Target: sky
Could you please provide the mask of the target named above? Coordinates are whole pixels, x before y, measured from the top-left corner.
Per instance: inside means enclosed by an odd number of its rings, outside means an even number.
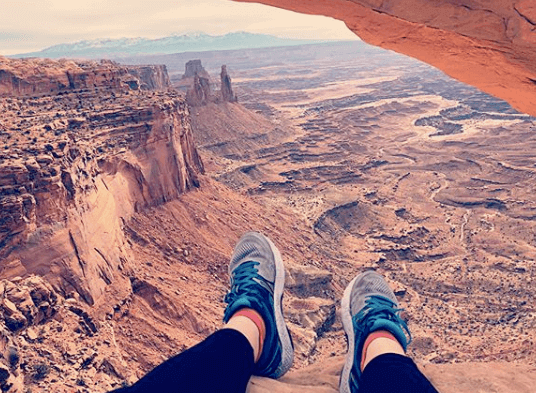
[[[37,51],[53,45],[91,39],[135,37],[158,38],[173,34],[180,34],[192,32],[202,32],[213,35],[220,35],[231,32],[242,31],[275,35],[281,37],[312,39],[358,39],[343,23],[328,17],[305,15],[257,4],[233,2],[229,0],[23,0],[1,0],[0,25],[0,55],[6,55]]]

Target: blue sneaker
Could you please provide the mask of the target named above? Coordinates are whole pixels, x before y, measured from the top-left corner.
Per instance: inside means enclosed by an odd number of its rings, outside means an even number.
[[[224,315],[224,322],[228,322],[232,315],[242,308],[251,308],[257,311],[262,317],[266,326],[266,334],[261,355],[254,368],[254,374],[272,378],[279,378],[288,371],[293,362],[294,351],[290,335],[284,320],[282,308],[282,300],[285,278],[285,272],[283,262],[279,251],[271,241],[260,233],[250,232],[242,236],[235,248],[229,266],[229,273],[231,280],[231,288],[225,299],[227,306]]]
[[[370,333],[379,330],[390,331],[406,351],[408,343],[405,332],[411,341],[411,336],[406,323],[400,318],[398,305],[395,295],[382,276],[373,271],[367,271],[354,278],[346,288],[341,304],[342,320],[348,343],[348,351],[340,379],[339,388],[340,393],[358,393],[362,373],[360,369],[363,347],[366,339]]]

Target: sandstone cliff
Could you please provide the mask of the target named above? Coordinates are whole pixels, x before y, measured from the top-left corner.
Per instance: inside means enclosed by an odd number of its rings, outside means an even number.
[[[31,60],[2,60],[0,73],[3,77],[2,92],[12,97],[1,99],[3,148],[0,152],[0,257],[2,264],[1,277],[5,278],[34,273],[45,276],[61,294],[77,291],[91,305],[103,292],[105,287],[116,279],[120,270],[127,268],[129,248],[124,239],[123,224],[134,212],[177,198],[181,193],[198,186],[198,174],[204,171],[192,138],[188,109],[184,100],[176,92],[155,92],[154,89],[167,87],[169,80],[163,67],[137,67],[131,69],[108,62],[98,64]],[[25,96],[29,94],[35,95],[30,101]],[[124,79],[138,82],[124,84]]]
[[[454,1],[398,0],[383,1],[375,0],[336,0],[332,1],[318,0],[298,0],[290,2],[281,0],[236,0],[244,2],[257,2],[303,13],[329,16],[344,21],[348,27],[366,42],[410,56],[431,64],[453,77],[507,101],[517,109],[536,116],[536,6],[532,0],[495,0],[489,1],[467,0]]]
[[[77,62],[70,60],[55,61],[46,59],[32,59],[31,63],[19,60],[11,60],[0,56],[0,96],[32,96],[51,95],[82,90],[95,89],[99,90],[106,89],[110,90],[128,87],[132,89],[153,90],[166,90],[170,85],[166,67],[162,65],[152,66],[122,66],[111,61],[105,60],[98,62]]]
[[[145,65],[141,66],[127,66],[125,67],[128,73],[137,79],[140,89],[145,90],[167,90],[171,85],[170,79],[165,66],[163,65]]]

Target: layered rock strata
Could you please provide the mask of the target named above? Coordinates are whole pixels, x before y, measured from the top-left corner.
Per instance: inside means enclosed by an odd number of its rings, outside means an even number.
[[[169,78],[163,67],[136,67],[136,73],[127,73],[128,68],[108,62],[99,64],[29,60],[3,60],[0,75],[17,74],[16,83],[3,84],[3,92],[12,96],[0,98],[2,145],[0,149],[0,277],[6,278],[34,273],[47,277],[58,292],[65,294],[75,290],[91,305],[128,263],[128,244],[124,241],[123,224],[134,212],[177,198],[181,193],[198,186],[198,174],[203,173],[203,165],[193,142],[187,105],[177,92],[157,92],[151,89],[166,87]],[[122,83],[136,77],[137,84]],[[33,97],[24,97],[32,92]]]
[[[146,90],[166,90],[171,86],[165,65],[133,66],[122,66],[112,61],[106,60],[99,62],[77,62],[70,60],[63,60],[57,61],[46,59],[33,59],[29,61],[9,59],[0,56],[0,95],[5,97],[42,96],[73,92],[77,90],[105,89],[120,89],[126,87],[135,90],[139,89]]]
[[[138,82],[139,89],[144,90],[151,90],[164,91],[168,89],[171,85],[170,79],[165,65],[143,65],[139,66],[126,66],[127,73],[133,76],[135,81],[137,80]]]
[[[498,0],[488,1],[468,0],[435,2],[423,0],[337,0],[333,1],[317,0],[299,0],[291,2],[280,0],[236,0],[244,2],[257,2],[303,13],[329,16],[345,22],[348,27],[366,42],[410,56],[431,64],[453,77],[507,101],[517,109],[536,116],[536,7],[532,0]]]

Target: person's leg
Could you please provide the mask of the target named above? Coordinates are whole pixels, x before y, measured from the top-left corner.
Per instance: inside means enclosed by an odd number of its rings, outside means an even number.
[[[281,305],[284,283],[284,266],[279,252],[269,239],[258,233],[248,233],[241,238],[234,251],[229,268],[231,287],[224,300],[228,303],[224,316],[225,327],[197,345],[161,364],[132,386],[114,391],[114,393],[167,392],[245,392],[248,381],[253,374],[276,378],[284,374],[292,365],[293,349],[289,333],[285,324]]]
[[[419,370],[413,361],[405,355],[408,342],[406,335],[411,338],[407,325],[399,316],[400,310],[394,294],[383,277],[372,271],[368,271],[356,277],[346,288],[341,304],[343,325],[348,341],[348,352],[341,376],[340,383],[340,393],[408,392],[419,393],[426,393],[437,392],[433,386]]]
[[[252,374],[254,365],[254,357],[252,348],[245,336],[236,330],[232,329],[222,329],[211,335],[202,342],[178,355],[174,356],[151,371],[132,386],[116,390],[112,393],[147,393],[151,392],[168,393],[188,392],[197,393],[222,392],[243,393]]]
[[[411,358],[404,355],[393,353],[385,353],[374,358],[363,370],[361,383],[359,391],[365,393],[384,393],[388,392],[405,393],[438,393],[431,383],[421,372]]]
[[[266,329],[264,321],[261,315],[254,310],[249,308],[243,308],[233,315],[225,326],[228,329],[233,329],[241,333],[246,337],[253,351],[253,356],[256,363],[261,355],[264,340],[266,333]]]

